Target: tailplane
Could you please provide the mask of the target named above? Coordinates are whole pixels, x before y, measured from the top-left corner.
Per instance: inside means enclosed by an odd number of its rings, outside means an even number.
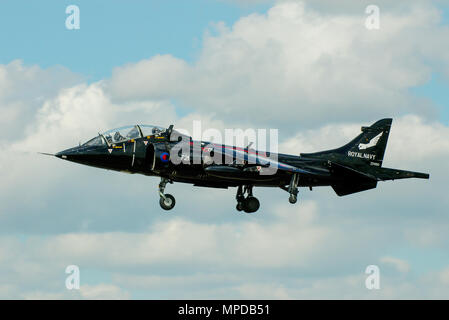
[[[313,153],[301,154],[301,157],[312,159],[326,159],[329,166],[329,170],[335,180],[331,186],[338,195],[342,196],[376,188],[378,181],[394,180],[401,179],[414,178],[429,179],[429,174],[417,172],[396,169],[382,168],[382,164],[393,119],[387,118],[378,121],[369,127],[362,127],[362,133],[345,145],[339,148]]]

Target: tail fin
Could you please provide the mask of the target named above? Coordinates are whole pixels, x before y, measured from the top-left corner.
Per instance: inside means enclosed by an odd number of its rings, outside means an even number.
[[[380,167],[382,164],[389,135],[392,122],[392,118],[387,118],[378,121],[369,127],[361,127],[362,133],[347,144],[339,148],[315,153],[301,154],[301,156],[308,157],[316,157],[327,156],[333,154],[339,157],[346,157],[357,162],[365,162]]]

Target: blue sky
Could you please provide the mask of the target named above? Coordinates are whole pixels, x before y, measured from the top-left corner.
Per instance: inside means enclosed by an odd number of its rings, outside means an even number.
[[[333,10],[309,11],[295,1],[280,3],[265,1],[181,1],[18,1],[2,1],[0,9],[0,146],[6,151],[0,154],[0,260],[9,262],[0,266],[0,297],[71,297],[61,285],[67,264],[79,264],[83,285],[90,285],[78,297],[183,298],[187,297],[286,298],[322,298],[429,297],[446,298],[449,293],[448,218],[449,203],[447,198],[449,122],[449,77],[448,40],[449,8],[438,1],[435,5],[443,12],[443,23],[435,26],[431,9],[423,8],[415,17],[393,10],[378,34],[363,29],[363,14],[348,1],[337,11],[349,14],[342,20]],[[59,151],[112,126],[138,123],[189,125],[195,119],[221,130],[231,127],[278,127],[282,151],[296,153],[339,146],[358,134],[360,127],[386,116],[395,118],[384,165],[431,173],[431,181],[401,181],[380,185],[378,189],[339,199],[329,187],[302,191],[299,205],[291,207],[283,190],[256,190],[262,205],[260,214],[252,216],[235,214],[234,190],[204,190],[177,183],[168,187],[177,198],[177,205],[170,215],[160,213],[156,191],[158,179],[99,170],[36,155],[35,151]],[[378,294],[363,289],[363,269],[370,264],[379,264],[385,272],[385,291]],[[81,30],[67,30],[65,7],[73,3],[80,7]],[[224,22],[229,29],[214,33],[213,23]],[[382,12],[390,10],[390,1],[380,0]]]
[[[194,60],[200,48],[203,35],[213,22],[222,21],[231,26],[239,17],[255,12],[266,12],[268,5],[240,5],[230,2],[204,0],[182,1],[162,1],[152,0],[148,1],[138,0],[129,2],[121,1],[82,0],[78,1],[45,1],[33,2],[20,0],[3,2],[2,7],[8,10],[0,10],[0,37],[8,43],[0,51],[0,63],[7,63],[15,59],[23,59],[26,64],[37,64],[45,68],[57,64],[63,65],[74,72],[81,73],[90,81],[95,81],[109,76],[114,67],[148,58],[157,54],[170,54],[190,61]],[[80,8],[81,22],[80,30],[73,31],[65,29],[65,7],[74,3]]]
[[[449,84],[447,80],[440,74],[436,73],[432,75],[432,76],[429,82],[424,85],[416,87],[411,89],[412,92],[418,96],[431,100],[436,107],[438,108],[440,119],[447,124],[449,121]]]
[[[434,73],[429,81],[424,85],[413,88],[412,92],[420,96],[430,100],[436,105],[439,111],[440,117],[443,122],[449,123],[449,79],[440,73]],[[444,5],[440,4],[438,7],[441,11],[441,23],[444,25],[449,25],[449,5]]]

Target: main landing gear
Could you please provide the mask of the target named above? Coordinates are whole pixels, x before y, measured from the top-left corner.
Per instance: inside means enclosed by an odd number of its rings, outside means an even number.
[[[168,182],[172,183],[171,181],[165,178],[161,178],[161,181],[159,185],[160,205],[162,209],[166,210],[170,210],[174,207],[176,202],[174,197],[170,194],[164,194],[165,187]]]
[[[253,186],[245,186],[243,191],[243,186],[238,186],[237,194],[236,196],[237,204],[236,209],[239,211],[244,211],[247,213],[253,213],[257,211],[259,209],[260,205],[259,200],[255,197],[253,195],[252,190]],[[247,195],[245,198],[245,193],[247,193]]]

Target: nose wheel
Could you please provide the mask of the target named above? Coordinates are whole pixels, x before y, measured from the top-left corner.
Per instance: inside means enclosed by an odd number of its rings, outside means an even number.
[[[239,186],[237,192],[236,198],[237,202],[237,206],[236,207],[237,211],[243,211],[247,213],[252,213],[256,212],[259,208],[260,207],[260,203],[258,199],[252,195],[252,186],[245,186],[245,187],[244,191],[242,186]],[[247,195],[245,198],[245,193],[247,193]]]
[[[164,194],[164,191],[167,183],[171,181],[165,178],[162,178],[160,183],[159,186],[159,191],[160,199],[159,203],[162,209],[166,210],[170,210],[173,209],[176,203],[174,196],[170,194]]]

